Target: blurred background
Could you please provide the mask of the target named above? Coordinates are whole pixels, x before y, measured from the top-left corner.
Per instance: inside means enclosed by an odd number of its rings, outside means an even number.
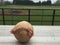
[[[15,25],[17,22],[25,20],[25,21],[29,21],[31,24],[36,25],[60,25],[60,0],[0,0],[0,25]]]

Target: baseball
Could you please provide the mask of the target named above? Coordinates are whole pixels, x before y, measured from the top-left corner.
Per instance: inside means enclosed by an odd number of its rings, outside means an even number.
[[[17,23],[13,29],[12,28],[11,33],[15,36],[18,41],[23,42],[28,42],[33,35],[33,27],[29,22],[25,21],[20,21],[22,22]]]

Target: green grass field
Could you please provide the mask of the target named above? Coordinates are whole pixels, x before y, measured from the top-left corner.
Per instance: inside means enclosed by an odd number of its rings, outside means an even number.
[[[53,10],[30,10],[31,16],[30,16],[30,20],[33,25],[51,25],[52,24],[51,20],[52,21]],[[14,26],[17,22],[25,20],[28,20],[28,16],[27,15],[25,16],[18,16],[18,13],[16,16],[12,16],[12,13],[11,15],[7,15],[9,16],[5,15],[5,21],[6,19],[5,24],[8,25],[14,24]],[[46,8],[60,8],[60,6],[22,6],[16,5],[18,6],[14,5],[8,5],[4,6],[0,6],[0,8],[28,8],[32,9],[30,8],[34,9],[35,7],[35,9]],[[60,10],[56,10],[55,17],[55,21],[57,21],[57,22],[54,22],[54,25],[60,25],[60,22],[59,23],[58,21],[60,21],[60,17],[60,16],[57,15],[60,15]],[[0,24],[1,26],[3,24],[3,20],[2,22],[3,18],[1,14],[0,17],[0,21],[1,19]],[[28,12],[28,10],[27,10],[21,10],[19,11]],[[50,21],[48,22],[43,22],[45,21]],[[32,16],[33,15],[38,15],[36,16]],[[4,11],[8,11],[10,10],[6,10]],[[41,16],[41,15],[45,15],[45,16]],[[49,14],[51,16],[48,16]],[[1,9],[0,11],[1,13]],[[10,21],[7,21],[8,20]],[[13,22],[13,20],[14,20],[14,21]],[[36,20],[36,21],[35,22],[35,20]],[[42,21],[42,22],[41,23],[41,21]],[[47,15],[47,16],[46,16],[46,15]]]
[[[29,6],[21,5],[4,5],[0,6],[0,8],[36,8],[34,9],[39,8],[60,8],[60,6],[35,6],[27,5]]]

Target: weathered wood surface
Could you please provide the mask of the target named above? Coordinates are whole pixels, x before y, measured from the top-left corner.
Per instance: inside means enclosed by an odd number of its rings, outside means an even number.
[[[15,26],[13,25],[4,25],[6,26],[1,25],[0,28],[0,45],[60,45],[60,26],[33,26],[34,28],[34,35],[30,40],[28,43],[19,43],[16,39],[10,32],[10,30]]]

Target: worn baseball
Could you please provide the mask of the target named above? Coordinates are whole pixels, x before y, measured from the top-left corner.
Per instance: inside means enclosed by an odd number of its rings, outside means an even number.
[[[29,22],[25,21],[20,21],[22,22],[17,23],[15,27],[11,30],[11,32],[16,38],[18,40],[21,42],[28,42],[33,35],[33,27]]]

